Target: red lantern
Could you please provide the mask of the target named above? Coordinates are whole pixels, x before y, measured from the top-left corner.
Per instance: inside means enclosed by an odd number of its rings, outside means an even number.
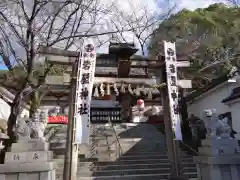
[[[145,106],[144,104],[144,100],[140,99],[138,99],[137,102],[137,106],[139,110],[143,110]]]

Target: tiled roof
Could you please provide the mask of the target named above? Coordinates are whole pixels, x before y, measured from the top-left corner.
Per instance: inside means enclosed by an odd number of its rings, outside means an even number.
[[[240,98],[240,86],[238,87],[233,89],[231,94],[229,94],[231,95],[221,101],[224,103],[234,100],[238,98]]]
[[[197,89],[193,92],[187,95],[186,98],[187,101],[190,101],[203,94],[219,85],[225,82],[229,79],[227,75],[223,75],[225,76],[222,76],[218,78],[212,80],[208,85],[209,86],[206,86],[202,88]]]

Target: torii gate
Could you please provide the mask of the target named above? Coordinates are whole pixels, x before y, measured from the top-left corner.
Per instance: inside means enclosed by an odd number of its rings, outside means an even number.
[[[131,63],[129,59],[120,61],[118,65],[118,78],[113,78],[108,80],[114,80],[118,79],[123,80],[129,80],[129,74],[130,68],[160,69],[159,73],[160,79],[160,84],[157,85],[156,82],[150,85],[155,85],[160,90],[163,103],[164,113],[164,123],[165,125],[169,159],[172,165],[172,176],[178,178],[182,176],[181,165],[180,161],[178,141],[173,140],[172,121],[176,122],[176,117],[173,116],[172,110],[176,110],[177,106],[173,109],[169,107],[174,105],[172,99],[177,99],[177,86],[180,86],[182,88],[191,88],[191,80],[181,80],[177,81],[176,76],[177,71],[177,67],[187,67],[191,64],[187,61],[176,61],[176,55],[175,44],[173,43],[165,42],[165,60],[160,61],[158,60],[149,60],[141,61],[141,65],[134,63],[134,59]],[[71,85],[71,89],[70,96],[72,103],[75,99],[75,92],[77,84],[77,75],[79,71],[79,53],[77,52],[63,50],[51,48],[41,47],[40,49],[40,53],[48,57],[48,61],[51,61],[52,63],[65,64],[72,64]],[[76,129],[76,122],[69,120],[68,128],[68,139],[70,142],[66,144],[66,149],[65,164],[64,168],[66,172],[64,174],[64,179],[69,179],[70,176],[72,180],[76,180],[77,165],[73,163],[78,163],[76,162],[78,151],[78,145],[74,143],[72,138],[74,133]],[[174,92],[169,92],[171,89],[171,82],[175,83],[174,90],[175,94],[173,98],[171,95]],[[74,108],[72,107],[69,112],[69,119],[71,119],[74,115]],[[94,49],[95,49],[92,43],[86,45]],[[134,47],[131,51],[135,51]],[[172,73],[169,77],[168,73]],[[93,67],[95,69],[95,63]],[[99,78],[95,80],[99,81]]]

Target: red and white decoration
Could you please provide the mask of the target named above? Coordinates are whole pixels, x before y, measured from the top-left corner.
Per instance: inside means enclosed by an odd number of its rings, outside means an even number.
[[[68,116],[66,116],[62,115],[64,116],[49,116],[48,119],[48,123],[51,124],[67,124],[68,122]]]
[[[144,105],[144,100],[140,99],[138,99],[137,102],[137,106],[139,111],[140,111],[144,110],[145,104]]]
[[[93,43],[92,39],[88,39],[84,40],[83,45],[81,50],[81,54],[78,61],[78,66],[77,83],[76,88],[75,109],[75,115],[74,119],[76,123],[76,129],[75,142],[73,143],[82,144],[89,143],[90,127],[90,106],[91,102],[93,85],[94,81],[95,70],[96,60],[96,56],[95,47]]]
[[[168,42],[164,41],[165,56],[166,70],[167,78],[168,90],[169,98],[170,112],[172,123],[172,128],[175,136],[175,140],[182,140],[181,125],[179,113],[178,100],[178,91],[177,72],[177,63],[176,52],[175,43]]]

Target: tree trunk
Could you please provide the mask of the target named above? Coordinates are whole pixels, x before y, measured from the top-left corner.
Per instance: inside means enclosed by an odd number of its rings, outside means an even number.
[[[9,137],[9,138],[7,141],[6,139],[4,143],[5,147],[4,150],[5,152],[10,151],[12,143],[16,141],[16,137],[15,134],[13,130],[16,124],[17,118],[17,116],[18,114],[14,112],[21,110],[20,109],[18,102],[17,104],[20,94],[19,92],[15,97],[11,106],[11,109],[10,116],[9,116],[7,124],[8,124],[7,134]]]
[[[32,118],[33,116],[33,115],[40,106],[40,100],[39,93],[40,92],[36,91],[32,93],[30,97],[30,102],[31,104],[29,112],[29,117]]]

